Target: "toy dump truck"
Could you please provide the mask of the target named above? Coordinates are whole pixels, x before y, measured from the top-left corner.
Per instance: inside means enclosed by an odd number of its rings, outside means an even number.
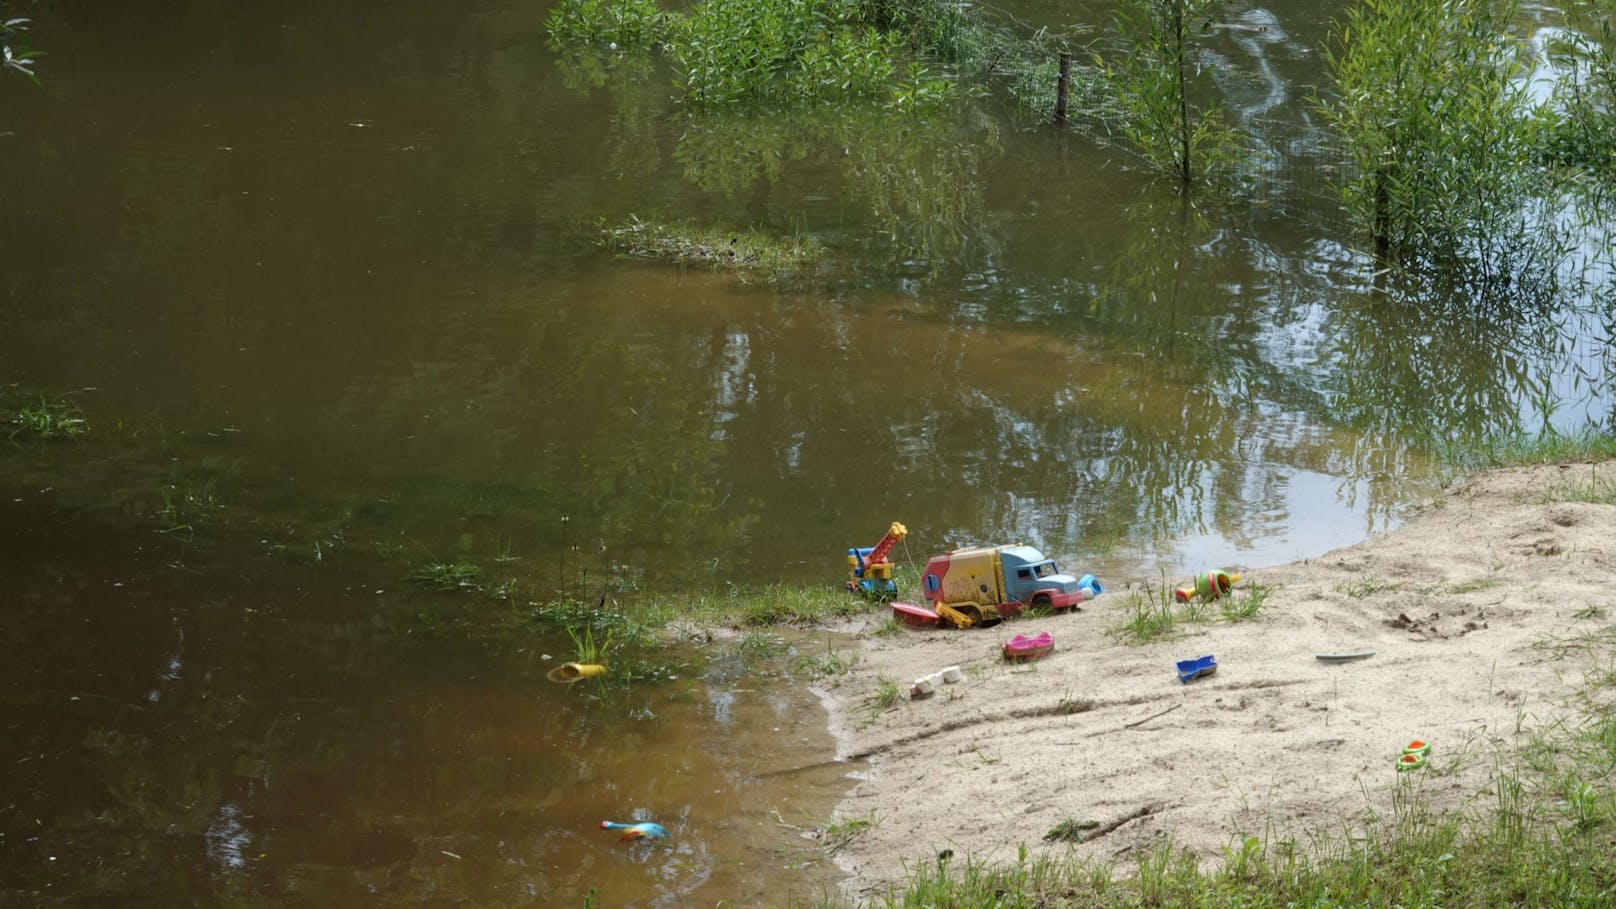
[[[1029,607],[1060,610],[1074,607],[1104,591],[1092,574],[1079,579],[1059,572],[1054,562],[1030,546],[1012,545],[961,549],[930,558],[921,579],[922,592],[935,611],[940,622],[959,628],[990,626]]]

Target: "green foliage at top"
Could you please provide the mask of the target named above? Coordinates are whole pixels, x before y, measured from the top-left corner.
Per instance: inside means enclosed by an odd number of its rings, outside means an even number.
[[[766,100],[792,92],[796,80],[787,78],[801,68],[801,60],[815,47],[822,62],[829,57],[829,40],[853,24],[851,7],[814,0],[707,0],[694,8],[680,26],[671,46],[674,59],[682,68],[687,97],[699,103],[718,104],[747,100]],[[857,58],[868,52],[882,53],[874,44],[880,39],[868,36],[850,37],[846,45]],[[849,94],[856,97],[873,90],[873,85],[859,84]]]
[[[1609,178],[1616,177],[1616,28],[1612,21],[1616,14],[1616,3],[1611,0],[1590,0],[1568,4],[1564,10],[1572,30],[1559,33],[1546,50],[1551,58],[1569,71],[1557,86],[1545,137],[1544,158],[1552,164],[1585,168]]]
[[[579,47],[588,45],[625,50],[652,46],[655,42],[665,39],[668,17],[654,0],[565,0],[552,9],[546,24],[551,45],[559,47]]]
[[[1194,76],[1199,72],[1192,23],[1205,20],[1214,6],[1213,0],[1123,0],[1116,19],[1123,44],[1114,62],[1097,61],[1110,85],[1119,111],[1121,129],[1134,149],[1154,168],[1177,179],[1183,186],[1233,173],[1243,157],[1240,138],[1229,123],[1222,105],[1196,98]]]
[[[946,23],[958,20],[959,11],[929,17],[927,11],[954,10],[945,0],[909,0],[908,5],[862,4],[856,0],[705,0],[684,13],[662,11],[653,0],[565,0],[551,12],[548,24],[550,43],[559,49],[659,47],[666,50],[678,70],[686,99],[699,106],[724,106],[737,104],[806,105],[873,103],[904,111],[929,110],[951,95],[953,83],[931,72],[915,55],[925,52],[947,58],[951,29]]]
[[[869,22],[884,31],[908,36],[915,50],[935,59],[949,63],[964,62],[971,33],[980,26],[967,15],[965,5],[951,0],[856,0],[857,14],[861,21]]]
[[[39,81],[34,71],[35,61],[42,53],[31,49],[26,32],[30,21],[26,18],[7,16],[5,6],[0,4],[0,67],[23,74],[37,84]]]
[[[1350,168],[1338,187],[1348,213],[1373,240],[1379,253],[1406,264],[1447,265],[1496,262],[1517,252],[1530,257],[1541,234],[1528,220],[1530,200],[1543,196],[1544,186],[1532,162],[1537,133],[1521,73],[1518,42],[1505,34],[1516,8],[1513,0],[1496,9],[1485,0],[1366,0],[1351,11],[1334,34],[1325,58],[1337,92],[1319,108],[1344,142]]]

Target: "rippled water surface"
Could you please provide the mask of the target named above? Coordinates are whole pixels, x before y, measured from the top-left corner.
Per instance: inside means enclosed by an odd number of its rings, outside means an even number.
[[[0,444],[0,767],[0,903],[150,895],[159,902],[580,904],[592,886],[605,906],[811,901],[835,876],[812,840],[846,783],[835,769],[777,774],[833,755],[818,707],[798,683],[702,664],[689,676],[602,693],[543,682],[571,642],[425,634],[415,614],[505,608],[496,598],[425,593],[403,580],[423,563],[466,562],[528,591],[635,597],[770,582],[836,584],[846,547],[873,545],[892,519],[907,523],[906,564],[959,544],[1028,541],[1072,568],[1119,579],[1311,557],[1389,526],[1439,482],[1432,446],[1514,427],[1610,425],[1612,315],[1589,296],[1479,311],[1388,294],[1331,203],[1311,98],[1320,82],[1326,11],[1239,5],[1202,40],[1209,81],[1272,162],[1252,204],[1189,207],[1117,149],[1031,123],[985,99],[931,122],[858,115],[702,116],[676,101],[655,59],[563,60],[544,47],[545,2],[50,5],[34,12],[43,87],[0,77],[0,390],[68,397],[91,427],[80,442]],[[828,250],[823,263],[774,277],[617,258],[598,246],[599,228],[636,218],[812,238]],[[676,833],[667,844],[621,848],[597,826],[605,818],[659,820]],[[1105,23],[1109,6],[1021,4],[1026,24]]]

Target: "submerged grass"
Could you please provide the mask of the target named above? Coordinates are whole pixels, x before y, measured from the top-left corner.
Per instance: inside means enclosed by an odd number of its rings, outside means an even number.
[[[422,587],[441,591],[458,590],[474,590],[479,588],[482,570],[476,565],[458,562],[440,562],[434,561],[421,566],[411,573],[408,579],[413,583]]]
[[[696,227],[688,224],[648,222],[632,216],[624,225],[602,228],[600,244],[622,255],[690,265],[781,273],[796,271],[823,259],[825,249],[810,237],[777,238],[755,230],[735,231]]]
[[[65,398],[50,399],[41,394],[13,401],[0,400],[0,431],[6,432],[8,439],[15,440],[25,437],[45,439],[75,439],[87,432],[87,425],[78,406]]]

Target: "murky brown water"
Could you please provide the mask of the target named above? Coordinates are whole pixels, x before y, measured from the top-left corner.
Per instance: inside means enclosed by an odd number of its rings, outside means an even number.
[[[719,677],[646,686],[596,699],[541,683],[549,641],[499,646],[402,634],[396,616],[440,601],[401,583],[414,565],[462,559],[544,590],[632,586],[702,590],[765,581],[836,583],[846,546],[871,545],[894,518],[911,528],[907,559],[967,543],[1023,540],[1106,578],[1310,557],[1389,525],[1436,481],[1427,447],[1508,427],[1610,425],[1610,307],[1462,310],[1385,296],[1323,199],[1307,102],[1326,21],[1318,10],[1244,9],[1206,45],[1220,91],[1276,155],[1274,187],[1258,205],[1195,213],[1080,136],[1023,130],[987,104],[933,125],[865,118],[695,118],[668,97],[665,74],[624,62],[599,81],[543,48],[545,5],[481,0],[368,8],[299,3],[244,7],[200,1],[38,11],[44,88],[0,80],[0,386],[73,395],[93,430],[82,443],[0,445],[0,677],[5,683],[0,878],[25,902],[148,893],[160,900],[329,905],[372,901],[576,904],[597,885],[604,905],[689,905],[810,899],[831,873],[791,827],[823,823],[839,780],[760,775],[830,754],[815,705],[791,686]],[[634,215],[813,235],[832,250],[825,266],[777,281],[616,260],[594,248],[595,225]],[[603,815],[633,810],[676,829],[671,845],[623,850],[594,828]],[[1100,22],[1085,4],[1059,14]]]
[[[835,869],[805,833],[825,827],[846,768],[814,767],[835,755],[814,696],[732,656],[715,660],[697,676],[625,689],[547,683],[559,642],[534,639],[512,649],[398,633],[396,621],[424,604],[411,590],[353,587],[355,573],[311,568],[279,559],[210,552],[149,536],[120,535],[45,507],[9,501],[0,506],[0,576],[5,577],[0,758],[8,779],[0,794],[0,901],[8,905],[85,904],[373,905],[377,904],[580,905],[591,887],[602,905],[670,906],[813,902],[834,886]],[[657,820],[671,832],[665,843],[622,845],[598,824]]]

